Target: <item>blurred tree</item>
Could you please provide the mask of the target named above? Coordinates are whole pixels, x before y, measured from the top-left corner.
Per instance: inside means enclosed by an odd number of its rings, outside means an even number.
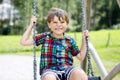
[[[1,4],[3,0],[0,0],[0,2]]]
[[[27,1],[21,0],[11,0],[14,5],[15,7],[16,5],[16,7],[19,12],[17,16],[19,16],[13,20],[16,21],[17,21],[15,25],[14,26],[15,29],[13,30],[17,30],[17,27],[19,29],[20,27],[21,31],[17,34],[23,33],[24,29],[26,29],[26,28],[28,25],[29,20],[32,14],[32,9],[33,5],[32,7],[33,3],[32,2],[34,1],[30,0],[25,0]],[[18,31],[13,31],[16,32]]]
[[[70,22],[68,31],[81,31],[82,17],[81,13],[82,11],[81,4],[81,0],[50,0],[36,0],[37,2],[37,13],[38,21],[37,28],[38,32],[48,31],[49,30],[47,26],[46,20],[46,16],[48,11],[51,7],[58,7],[66,10],[69,14]],[[117,0],[110,0],[112,1],[106,0],[102,0],[98,1],[94,0],[90,0],[92,1],[91,8],[91,25],[90,29],[92,30],[96,30],[103,29],[112,28],[112,25],[117,24],[119,23],[120,19],[119,9],[117,4],[116,1]],[[15,30],[20,29],[22,30],[17,34],[21,34],[28,25],[30,19],[33,14],[33,1],[35,0],[11,0],[13,4],[18,10],[19,12],[17,18],[14,19],[15,23],[13,28],[15,28]],[[16,32],[18,31],[13,31]]]
[[[92,0],[92,6],[91,11],[92,9],[91,14],[91,28],[97,30],[101,29],[105,29],[112,28],[112,25],[117,24],[118,24],[120,20],[119,21],[120,16],[119,12],[119,8],[117,4],[116,0],[110,0],[112,1],[106,0],[99,0],[101,1]]]

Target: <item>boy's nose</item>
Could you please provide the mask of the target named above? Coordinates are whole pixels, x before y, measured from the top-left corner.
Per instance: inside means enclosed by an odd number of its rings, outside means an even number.
[[[61,23],[59,21],[57,25],[59,28],[61,25]]]

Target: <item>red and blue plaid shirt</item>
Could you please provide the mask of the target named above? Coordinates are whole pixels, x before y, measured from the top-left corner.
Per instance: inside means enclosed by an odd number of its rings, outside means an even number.
[[[58,39],[56,38],[55,37],[51,32],[47,32],[40,34],[36,36],[35,37],[36,42],[35,40],[35,42],[37,46],[41,44],[42,45],[41,50],[40,66],[40,75],[44,68],[45,69],[60,70],[60,71],[63,70],[69,66],[73,65],[73,56],[76,56],[79,52],[80,54],[80,52],[73,38],[72,38],[68,36],[64,35],[63,38]]]

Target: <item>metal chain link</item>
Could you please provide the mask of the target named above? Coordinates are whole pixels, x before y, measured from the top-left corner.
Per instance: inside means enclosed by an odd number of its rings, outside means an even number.
[[[88,64],[87,75],[90,76],[90,73],[93,77],[94,75],[94,73],[91,62],[90,57],[88,43],[88,38],[86,36],[86,42],[87,52],[86,52]],[[82,0],[82,5],[81,3],[82,7],[82,31],[87,29],[86,26],[87,28],[86,19],[86,0]]]
[[[87,0],[82,0],[81,4],[82,2],[81,6],[82,4],[82,31],[86,29],[86,16],[85,12],[86,14],[85,5],[86,7],[85,1]]]
[[[34,71],[33,69],[34,76],[33,74],[34,80],[37,80],[37,67],[36,54],[36,50],[35,37],[34,39],[36,30],[36,25],[34,25],[33,36],[34,42],[33,53],[34,51],[33,55],[34,53],[33,58],[34,58],[33,63],[33,67]],[[34,8],[33,11],[33,15],[36,16],[36,0],[34,0],[33,7]],[[34,24],[35,24],[35,23],[34,22]]]
[[[87,55],[88,67],[87,71],[88,69],[87,74],[89,77],[91,73],[92,76],[94,76],[94,72],[92,67],[91,60],[89,52],[88,42],[88,38],[86,37],[87,50],[86,55]]]
[[[36,0],[34,0],[33,5],[33,13],[35,17],[36,15],[37,7]]]

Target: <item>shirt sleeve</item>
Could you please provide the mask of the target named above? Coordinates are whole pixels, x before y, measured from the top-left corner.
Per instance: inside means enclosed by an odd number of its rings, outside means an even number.
[[[41,44],[43,44],[43,42],[44,42],[46,37],[46,33],[42,33],[40,34],[39,34],[34,37],[35,43],[37,46]]]
[[[71,39],[71,51],[73,56],[75,56],[80,53],[80,51],[77,45],[76,44],[76,43],[72,37]]]

